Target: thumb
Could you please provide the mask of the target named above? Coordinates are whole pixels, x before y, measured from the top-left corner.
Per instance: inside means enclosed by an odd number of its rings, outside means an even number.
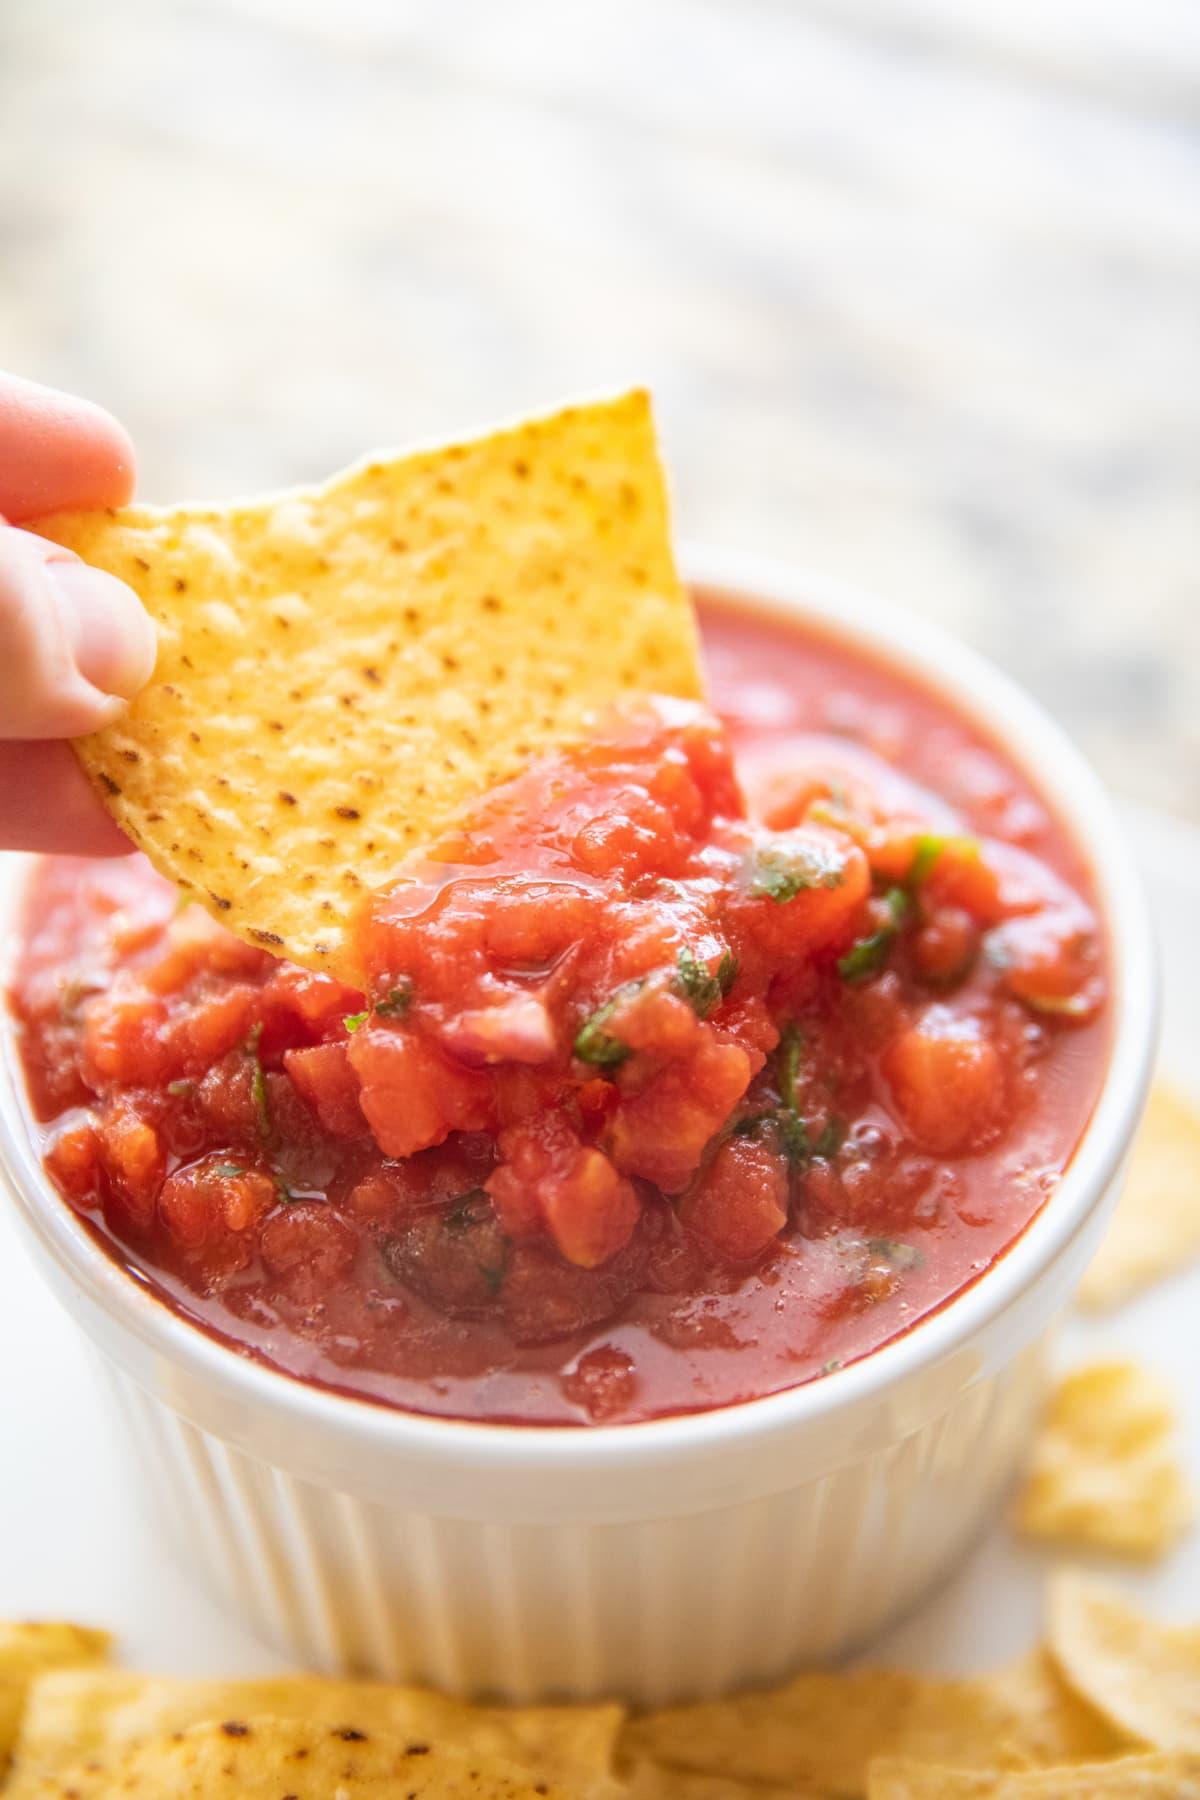
[[[0,524],[0,738],[38,739],[79,736],[114,720],[153,673],[157,647],[155,627],[133,591],[115,577],[86,565],[68,551],[33,534]]]

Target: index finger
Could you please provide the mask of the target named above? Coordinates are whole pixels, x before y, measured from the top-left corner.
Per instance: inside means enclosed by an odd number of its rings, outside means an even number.
[[[132,442],[117,421],[95,404],[0,371],[0,514],[15,522],[61,510],[102,508],[124,504],[132,494],[135,476],[135,459]]]

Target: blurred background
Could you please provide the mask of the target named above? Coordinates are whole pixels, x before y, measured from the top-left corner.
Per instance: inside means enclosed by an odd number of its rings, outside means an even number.
[[[370,447],[449,434],[586,391],[645,381],[656,393],[683,537],[775,553],[877,588],[958,630],[1032,686],[1123,793],[1200,821],[1200,8],[1190,0],[297,0],[0,0],[0,363],[106,402],[139,442],[144,498],[215,498],[321,476]]]

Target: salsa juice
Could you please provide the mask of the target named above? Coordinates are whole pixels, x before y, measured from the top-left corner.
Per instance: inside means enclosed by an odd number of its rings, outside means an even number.
[[[1102,943],[1084,861],[1024,775],[966,719],[903,675],[821,636],[716,605],[702,610],[713,711],[665,701],[606,723],[593,744],[533,766],[363,910],[366,996],[240,943],[136,859],[106,865],[56,858],[41,866],[30,894],[13,1000],[49,1174],[113,1256],[202,1327],[290,1374],[414,1411],[538,1423],[617,1422],[723,1404],[787,1388],[871,1351],[944,1303],[1000,1256],[1051,1194],[1091,1115],[1107,1051]]]

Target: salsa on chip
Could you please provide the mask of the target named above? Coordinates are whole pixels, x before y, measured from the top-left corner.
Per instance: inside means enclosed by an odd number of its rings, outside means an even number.
[[[635,395],[439,452],[364,467],[314,492],[232,509],[57,518],[43,529],[138,587],[164,631],[160,670],[128,716],[79,751],[152,864],[45,863],[31,889],[14,998],[50,1175],[110,1251],[205,1328],[291,1374],[415,1411],[540,1423],[618,1422],[732,1402],[792,1386],[871,1351],[940,1306],[1001,1255],[1053,1192],[1094,1106],[1106,1049],[1104,950],[1088,867],[1025,773],[970,720],[907,676],[831,639],[701,596],[708,704],[699,695],[693,617],[673,571],[663,490],[645,398]]]

